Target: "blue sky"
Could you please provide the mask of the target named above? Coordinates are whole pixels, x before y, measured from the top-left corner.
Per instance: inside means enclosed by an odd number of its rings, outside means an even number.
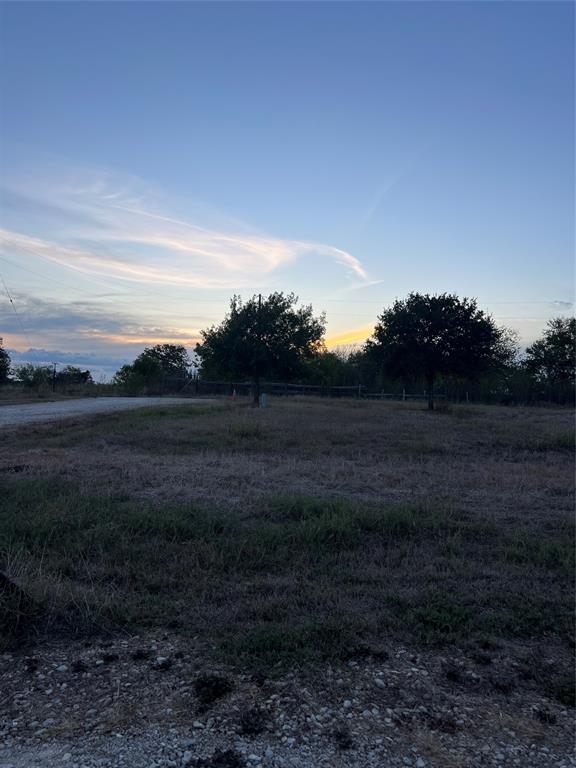
[[[525,344],[537,337],[549,317],[572,313],[574,297],[574,6],[563,2],[201,3],[166,2],[1,3],[1,271],[19,316],[0,292],[0,331],[6,346],[24,352],[29,346],[93,361],[109,369],[160,339],[193,344],[200,329],[222,318],[231,295],[291,289],[327,316],[330,343],[362,341],[383,307],[412,290],[472,295],[503,324],[516,328]]]

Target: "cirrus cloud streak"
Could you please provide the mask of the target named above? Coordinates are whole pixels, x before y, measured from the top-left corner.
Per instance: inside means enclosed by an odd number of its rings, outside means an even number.
[[[96,181],[83,183],[35,184],[33,196],[29,191],[32,185],[5,191],[5,197],[17,207],[10,226],[0,230],[0,243],[4,252],[16,251],[31,254],[70,269],[92,275],[143,283],[182,286],[207,290],[234,289],[250,286],[257,280],[268,276],[306,256],[325,260],[345,269],[348,276],[363,282],[369,278],[360,261],[347,251],[328,244],[301,239],[285,239],[254,231],[239,223],[229,221],[216,227],[202,226],[194,220],[168,214],[158,206],[158,195],[151,194],[148,188],[132,189],[118,177],[104,175]],[[31,215],[26,216],[27,204]]]

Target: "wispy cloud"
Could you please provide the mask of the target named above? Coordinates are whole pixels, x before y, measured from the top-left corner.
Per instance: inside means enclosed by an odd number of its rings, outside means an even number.
[[[388,193],[401,177],[397,176],[389,181],[387,181],[380,186],[375,193],[370,204],[364,212],[361,218],[361,224],[364,228],[371,220],[382,203],[387,193]]]
[[[414,153],[405,163],[401,170],[382,182],[375,192],[369,205],[362,214],[360,218],[361,227],[365,227],[373,218],[384,201],[391,189],[408,176],[412,171],[417,162],[423,157],[428,147],[427,145],[418,149]]]
[[[9,253],[14,249],[28,253],[76,271],[89,274],[157,285],[185,285],[190,287],[209,288],[229,287],[229,279],[197,273],[192,270],[180,272],[177,264],[148,263],[129,256],[121,258],[98,251],[97,248],[78,248],[8,230],[0,230],[0,248]],[[151,245],[161,245],[161,240],[154,244],[152,238],[139,238],[134,235],[126,235],[123,239],[118,238],[116,242],[130,242]],[[172,244],[171,248],[177,250],[176,244]],[[113,242],[115,238],[109,238],[108,242]]]
[[[184,286],[209,290],[234,289],[250,286],[281,268],[305,257],[324,258],[345,269],[350,278],[367,282],[368,276],[360,261],[347,251],[325,243],[276,237],[240,227],[235,223],[207,226],[195,219],[173,215],[158,204],[158,197],[132,179],[125,180],[106,176],[52,185],[44,183],[37,186],[35,198],[29,197],[30,210],[37,212],[43,208],[51,213],[51,224],[46,225],[46,218],[35,227],[22,226],[23,217],[14,217],[18,225],[0,231],[0,243],[4,252],[24,252],[86,274],[143,283]],[[23,209],[27,196],[26,190],[18,189],[12,198]]]
[[[200,340],[200,334],[198,330],[177,328],[154,328],[142,326],[130,326],[122,329],[117,333],[95,329],[87,330],[84,335],[90,338],[102,340],[113,344],[124,345],[153,345],[166,343],[183,345],[189,347],[194,347]]]
[[[111,347],[124,347],[128,353],[131,346],[136,349],[146,345],[161,343],[179,343],[192,348],[200,338],[199,327],[176,327],[164,325],[153,325],[141,323],[127,312],[110,312],[110,307],[87,301],[75,301],[64,305],[22,293],[16,293],[13,298],[18,307],[18,314],[12,312],[8,302],[0,303],[0,326],[6,338],[6,344],[22,348],[29,345],[30,337],[45,343],[60,344],[64,341],[82,349],[95,346],[86,342],[100,342],[100,346]],[[197,319],[199,325],[205,325],[205,317]]]

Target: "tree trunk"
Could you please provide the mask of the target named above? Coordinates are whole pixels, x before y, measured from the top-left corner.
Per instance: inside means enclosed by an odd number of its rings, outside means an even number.
[[[260,377],[256,376],[253,381],[253,406],[258,408],[260,397]]]
[[[434,374],[429,373],[426,378],[427,384],[428,406],[428,410],[434,410]]]

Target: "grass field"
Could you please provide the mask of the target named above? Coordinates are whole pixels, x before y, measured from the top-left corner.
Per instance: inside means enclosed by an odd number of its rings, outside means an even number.
[[[29,623],[35,631],[59,633],[165,628],[198,637],[209,653],[251,668],[372,654],[392,640],[421,644],[553,643],[567,650],[573,642],[574,554],[574,437],[572,415],[565,410],[454,407],[430,414],[419,405],[315,400],[274,400],[266,411],[228,402],[222,406],[157,408],[13,430],[5,435],[0,450],[0,565],[32,595],[40,612]],[[15,631],[4,611],[4,642]]]

